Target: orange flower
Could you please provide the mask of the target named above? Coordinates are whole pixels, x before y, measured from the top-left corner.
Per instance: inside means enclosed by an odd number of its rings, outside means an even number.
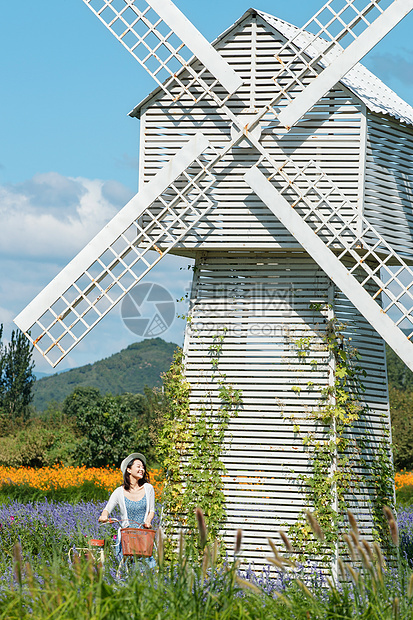
[[[59,464],[49,467],[45,467],[38,469],[26,467],[16,468],[0,466],[0,482],[4,482],[14,484],[28,484],[32,487],[44,490],[50,490],[75,486],[79,486],[84,482],[89,481],[108,490],[110,492],[122,484],[122,475],[119,469],[110,467],[102,468],[87,468],[83,466],[78,467],[64,466]],[[155,493],[159,497],[162,491],[163,483],[163,479],[162,470],[153,468],[150,472],[152,483],[155,489]]]
[[[398,490],[405,486],[413,486],[413,472],[409,472],[401,471],[402,472],[397,472],[395,475],[395,482],[396,490]]]

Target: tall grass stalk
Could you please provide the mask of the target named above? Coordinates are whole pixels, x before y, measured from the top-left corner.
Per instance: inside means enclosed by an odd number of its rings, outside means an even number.
[[[413,620],[413,577],[401,559],[397,568],[386,564],[378,544],[371,545],[361,538],[356,524],[351,514],[350,519],[352,536],[345,537],[354,554],[354,561],[339,559],[340,579],[334,580],[331,575],[324,578],[324,586],[320,588],[320,582],[300,571],[292,560],[290,542],[284,537],[286,552],[279,550],[272,540],[269,547],[271,571],[265,584],[251,573],[241,570],[242,532],[237,533],[233,560],[222,563],[220,551],[217,544],[205,544],[205,526],[202,516],[199,512],[197,516],[201,547],[200,554],[190,548],[191,542],[180,537],[175,562],[169,563],[164,562],[162,531],[158,535],[158,566],[156,570],[145,569],[139,561],[131,565],[127,578],[117,581],[109,563],[103,567],[94,563],[91,558],[77,558],[72,565],[57,556],[50,562],[41,564],[35,571],[22,555],[19,543],[14,546],[9,586],[0,592],[0,620],[165,620],[325,620],[396,620]],[[397,539],[393,515],[388,513],[389,528],[395,543]],[[319,526],[312,516],[308,518],[316,536],[323,536]]]

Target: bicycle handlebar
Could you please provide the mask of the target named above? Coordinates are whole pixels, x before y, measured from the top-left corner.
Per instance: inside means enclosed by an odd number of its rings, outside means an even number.
[[[109,519],[105,522],[101,522],[100,524],[102,525],[107,524],[119,523],[121,526],[121,522],[118,519],[114,518],[107,518]],[[144,527],[144,524],[133,521],[129,521],[130,524],[133,523],[139,527],[140,528],[149,529]]]

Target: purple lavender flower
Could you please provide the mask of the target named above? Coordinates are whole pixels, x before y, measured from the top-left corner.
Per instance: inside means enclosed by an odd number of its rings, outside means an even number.
[[[413,566],[413,505],[405,507],[400,507],[398,510],[398,525],[399,529],[400,551],[402,556],[407,562],[411,569]]]

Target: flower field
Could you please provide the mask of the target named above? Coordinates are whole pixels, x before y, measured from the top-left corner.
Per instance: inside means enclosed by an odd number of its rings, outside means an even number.
[[[123,620],[127,618],[167,620],[216,620],[221,617],[230,620],[317,620],[386,619],[413,620],[413,506],[399,507],[398,514],[401,565],[396,568],[382,569],[373,554],[368,558],[364,553],[365,571],[359,562],[355,582],[335,588],[314,564],[290,571],[288,557],[281,549],[273,567],[257,574],[248,562],[239,568],[229,556],[223,566],[212,567],[213,548],[206,550],[202,563],[198,563],[190,553],[190,542],[182,546],[189,555],[169,567],[160,562],[157,569],[148,569],[139,561],[126,572],[118,573],[118,562],[114,553],[115,525],[100,525],[97,519],[106,502],[81,500],[76,502],[48,500],[24,501],[9,498],[0,508],[0,620]],[[115,468],[92,469],[57,466],[39,469],[0,467],[0,482],[6,488],[31,486],[44,492],[90,484],[105,490],[104,497],[121,484],[121,473]],[[73,555],[73,547],[86,547],[90,538],[105,538],[105,562],[103,567],[82,556]],[[159,499],[162,488],[162,471],[153,469],[149,472],[158,497],[154,527],[159,526]],[[412,474],[401,474],[396,480],[399,489],[410,487]]]
[[[397,472],[395,475],[395,482],[396,490],[400,490],[404,487],[409,486],[413,487],[413,472],[409,472],[403,471],[401,472]]]
[[[74,505],[68,503],[43,501],[34,503],[13,502],[0,508],[0,620],[125,620],[130,617],[139,620],[216,620],[221,617],[230,620],[322,620],[326,618],[332,620],[413,620],[413,578],[409,569],[404,566],[383,572],[373,555],[365,571],[358,565],[355,582],[337,588],[314,566],[310,565],[293,571],[283,568],[284,552],[277,556],[279,569],[269,568],[261,573],[254,572],[253,568],[238,568],[229,558],[223,567],[212,567],[212,549],[208,549],[200,565],[190,556],[167,568],[161,562],[156,570],[132,565],[128,573],[117,574],[117,563],[113,551],[114,526],[97,524],[97,517],[105,504],[90,502]],[[103,568],[84,558],[70,562],[67,552],[76,545],[84,546],[90,537],[106,539],[106,559]],[[413,513],[405,511],[398,517],[402,544],[402,555],[413,549]]]
[[[64,488],[80,486],[86,482],[92,483],[111,492],[117,487],[122,484],[122,475],[119,469],[110,467],[102,468],[71,467],[59,465],[51,467],[45,467],[37,469],[28,467],[16,468],[0,466],[0,484],[4,483],[8,484],[19,485],[24,484],[45,491],[49,491],[59,488]],[[163,485],[162,471],[159,469],[153,469],[149,471],[151,482],[155,489],[156,496],[160,497]]]
[[[56,465],[52,467],[34,468],[23,467],[17,468],[0,466],[0,484],[4,483],[16,485],[25,484],[44,491],[81,485],[87,481],[111,492],[122,483],[122,476],[120,470],[114,467],[99,468],[73,467]],[[397,491],[413,486],[413,472],[402,471],[395,474],[395,485]],[[155,489],[156,496],[160,498],[164,482],[162,470],[154,468],[149,471],[151,482]]]

